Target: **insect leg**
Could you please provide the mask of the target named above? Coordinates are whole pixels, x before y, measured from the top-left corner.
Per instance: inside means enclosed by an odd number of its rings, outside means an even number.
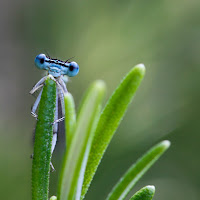
[[[57,123],[53,123],[53,133],[52,144],[51,149],[51,153],[52,155],[55,148],[57,140],[58,125]],[[58,89],[56,89],[56,105],[55,112],[54,121],[58,120]],[[55,170],[51,162],[50,164],[53,172]]]
[[[62,117],[56,120],[55,120],[53,124],[59,123],[60,122],[64,120],[65,118],[65,110],[64,99],[64,95],[62,90],[58,89],[58,93],[61,104]]]
[[[66,87],[66,85],[63,79],[61,78],[59,78],[58,82],[59,82],[63,89],[64,93],[67,93],[68,91]]]
[[[56,143],[57,139],[58,125],[59,124],[55,123],[53,129],[53,135],[52,146],[51,153],[53,153]],[[56,105],[55,114],[54,121],[58,120],[58,88],[56,91]]]
[[[31,91],[28,93],[32,94],[43,86],[43,84],[47,78],[47,76],[44,77],[38,81]]]
[[[62,119],[65,115],[65,109],[64,96],[63,92],[60,90],[59,95],[61,103],[62,117],[63,115]]]
[[[43,89],[42,89],[39,94],[34,104],[33,105],[32,109],[31,110],[31,115],[37,119],[38,115],[37,116],[36,111],[40,101]]]
[[[64,120],[65,118],[65,110],[64,97],[64,93],[67,93],[68,92],[65,84],[63,80],[62,79],[61,77],[58,81],[63,89],[58,88],[60,89],[58,90],[59,94],[59,97],[61,102],[61,106],[62,114],[63,117],[62,117],[59,119],[55,121],[54,122],[54,123],[58,123]]]

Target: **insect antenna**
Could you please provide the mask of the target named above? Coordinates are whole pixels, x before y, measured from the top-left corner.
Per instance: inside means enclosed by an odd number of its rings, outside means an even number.
[[[47,50],[45,48],[44,51],[48,58],[51,58]]]
[[[74,56],[70,58],[65,61],[65,63],[72,59],[73,58],[75,58],[75,56]]]

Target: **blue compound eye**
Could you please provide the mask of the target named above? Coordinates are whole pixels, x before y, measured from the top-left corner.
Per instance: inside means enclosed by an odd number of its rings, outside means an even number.
[[[70,62],[68,67],[68,71],[67,75],[71,77],[76,76],[77,75],[79,71],[79,67],[77,63],[75,62]]]
[[[44,54],[40,54],[36,56],[35,61],[35,65],[40,69],[46,69],[47,68],[45,63],[46,57],[46,55]]]

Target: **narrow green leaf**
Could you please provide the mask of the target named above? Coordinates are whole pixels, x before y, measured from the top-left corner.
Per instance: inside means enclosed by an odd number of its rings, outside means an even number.
[[[137,192],[132,196],[130,200],[152,200],[153,197],[155,193],[155,187],[153,186],[148,186],[144,187]]]
[[[49,199],[52,200],[57,200],[57,197],[55,196],[53,196]]]
[[[106,200],[123,200],[133,187],[136,183],[144,174],[155,162],[169,147],[170,146],[170,142],[168,141],[163,141],[153,147],[138,160],[135,164],[131,166],[128,170],[119,181],[113,189],[109,195]]]
[[[69,145],[73,135],[74,129],[75,131],[76,121],[76,116],[74,100],[72,95],[68,92],[69,93],[66,93],[64,97],[65,105],[65,123],[66,141],[67,149]]]
[[[89,187],[95,173],[105,151],[122,119],[139,85],[144,76],[145,72],[145,68],[143,64],[139,64],[132,69],[126,76],[122,81],[118,87],[114,92],[109,100],[102,113],[99,120],[92,143],[91,150],[89,156],[87,165],[85,173],[83,185],[81,199],[83,199]]]
[[[61,178],[59,183],[58,196],[58,200],[71,200],[80,199],[82,184],[86,165],[89,152],[90,151],[91,143],[99,116],[99,108],[102,102],[103,97],[105,92],[105,85],[103,81],[96,81],[90,88],[88,92],[87,99],[86,97],[78,117],[76,128],[69,147],[66,152],[63,165],[63,169],[61,174]]]
[[[85,91],[81,100],[78,106],[77,114],[77,118],[78,118],[81,111],[87,101],[89,94],[90,96],[91,88],[94,86],[90,85],[90,87]]]
[[[51,125],[54,121],[54,117],[56,96],[56,83],[50,79],[48,78],[45,83],[42,94],[38,110],[38,120],[36,126],[35,134],[34,151],[32,169],[32,200],[47,200],[48,198],[49,177],[50,171],[51,151],[51,147],[53,132],[53,126]]]

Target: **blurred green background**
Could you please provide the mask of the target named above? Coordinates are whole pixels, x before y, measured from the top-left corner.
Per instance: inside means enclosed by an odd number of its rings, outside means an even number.
[[[0,190],[1,198],[6,200],[17,199],[27,200],[31,199],[31,162],[30,155],[33,151],[31,141],[35,121],[29,113],[35,98],[28,94],[33,85],[45,74],[34,67],[34,59],[37,54],[47,52],[52,56],[63,60],[75,56],[74,60],[80,65],[80,72],[77,77],[71,78],[67,89],[73,94],[77,107],[86,88],[96,79],[104,79],[108,88],[106,99],[108,98],[121,79],[135,64],[144,63],[147,69],[145,78],[126,114],[103,159],[86,198],[88,200],[100,200],[104,199],[113,186],[130,165],[154,144],[163,139],[169,139],[173,145],[142,179],[133,190],[131,195],[138,189],[149,184],[155,185],[156,189],[155,199],[166,200],[172,199],[191,200],[198,200],[200,195],[200,155],[200,136],[199,132],[200,90],[200,0],[194,0],[114,0],[106,1],[88,0],[84,1],[76,0],[47,1],[31,0],[9,1],[1,0],[0,13],[0,38],[1,42],[0,49],[1,60],[0,87],[1,94],[0,103],[0,129],[1,133],[0,146]],[[61,137],[53,157],[53,162],[57,171],[51,175],[50,194],[55,196],[62,152]]]

